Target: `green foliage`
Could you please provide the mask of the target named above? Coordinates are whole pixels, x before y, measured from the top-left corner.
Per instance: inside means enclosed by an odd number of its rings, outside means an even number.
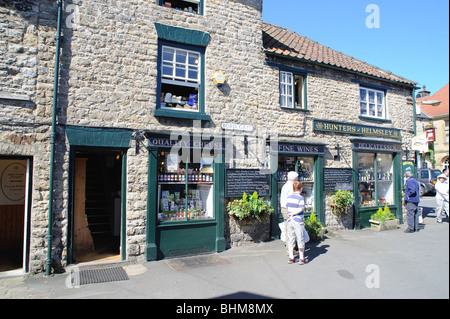
[[[310,216],[310,217],[304,219],[305,227],[309,235],[311,240],[317,240],[321,238],[321,234],[320,234],[323,229],[325,229],[322,224],[318,221],[316,216],[314,212],[312,212]]]
[[[331,207],[333,212],[336,216],[341,217],[347,213],[354,200],[353,194],[351,191],[339,190],[331,197]]]
[[[395,220],[396,218],[394,214],[392,214],[388,206],[385,206],[384,209],[381,207],[380,206],[377,212],[378,213],[373,214],[371,217],[372,220],[381,222],[382,223],[383,223],[389,220]]]
[[[267,217],[274,212],[274,208],[263,199],[265,198],[259,198],[256,191],[249,197],[245,192],[240,200],[234,200],[233,202],[229,202],[227,208],[228,214],[235,217],[240,220],[257,218],[256,219],[260,220]]]

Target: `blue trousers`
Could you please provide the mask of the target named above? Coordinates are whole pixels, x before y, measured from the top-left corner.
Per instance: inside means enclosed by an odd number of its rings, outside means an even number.
[[[407,207],[407,219],[408,229],[415,231],[418,230],[419,219],[418,208],[418,204],[420,203],[407,202],[406,209]]]

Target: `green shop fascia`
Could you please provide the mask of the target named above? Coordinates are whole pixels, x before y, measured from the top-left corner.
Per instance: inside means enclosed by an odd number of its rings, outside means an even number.
[[[205,140],[205,136],[187,135],[174,137],[168,134],[155,134],[149,132],[145,134],[147,141],[148,156],[147,239],[146,257],[148,261],[180,256],[214,252],[221,252],[225,250],[224,227],[224,212],[225,208],[224,181],[225,143],[223,137],[212,137]]]

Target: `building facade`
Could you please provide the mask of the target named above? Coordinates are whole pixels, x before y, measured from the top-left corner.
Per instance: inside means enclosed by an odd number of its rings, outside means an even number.
[[[371,212],[387,204],[401,220],[401,162],[405,159],[403,151],[414,135],[414,83],[333,50],[287,30],[262,22],[262,0],[184,0],[100,1],[0,1],[0,70],[2,77],[0,84],[0,165],[2,176],[2,196],[0,206],[1,248],[11,263],[31,273],[105,257],[140,262],[200,253],[220,252],[233,245],[226,206],[242,189],[255,189],[278,209],[278,194],[288,171],[297,170],[303,182],[308,211],[314,211],[328,228],[358,228],[366,226]],[[331,213],[329,199],[337,189],[350,189],[356,197],[355,207],[343,221]],[[272,237],[278,236],[278,215],[274,215],[268,225]],[[61,19],[61,37],[56,36],[59,15]]]
[[[424,165],[429,168],[435,168],[443,171],[449,167],[449,85],[448,83],[432,96],[425,86],[423,90],[418,92],[417,101],[417,127],[418,135],[425,133],[428,127],[434,129],[434,141],[428,145],[428,151],[420,155],[418,159],[420,168],[424,168]]]

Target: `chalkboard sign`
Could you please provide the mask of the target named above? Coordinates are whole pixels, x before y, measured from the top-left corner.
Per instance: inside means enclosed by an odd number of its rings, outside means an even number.
[[[248,195],[252,194],[256,191],[258,192],[258,196],[263,197],[271,195],[271,190],[270,186],[271,176],[270,171],[266,170],[252,169],[226,169],[226,197],[241,197],[244,192]]]
[[[339,168],[324,168],[324,190],[326,191],[349,190],[353,190],[353,170],[344,168],[343,169]]]

